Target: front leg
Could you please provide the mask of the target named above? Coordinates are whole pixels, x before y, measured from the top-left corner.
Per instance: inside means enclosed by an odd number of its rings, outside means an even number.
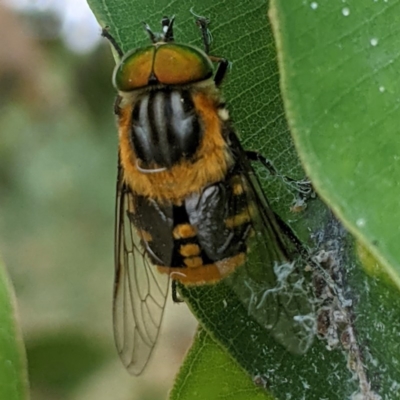
[[[121,48],[118,44],[115,39],[109,32],[109,27],[106,27],[102,29],[102,31],[101,35],[107,39],[113,47],[117,53],[120,59],[122,58],[124,54]]]
[[[224,58],[210,55],[210,48],[212,37],[210,31],[208,27],[210,20],[202,16],[197,15],[191,10],[192,14],[197,17],[196,24],[199,28],[201,32],[204,49],[204,51],[209,57],[212,62],[218,63],[218,68],[214,76],[214,81],[216,86],[219,87],[222,83],[226,75],[227,70],[229,65],[229,61]]]

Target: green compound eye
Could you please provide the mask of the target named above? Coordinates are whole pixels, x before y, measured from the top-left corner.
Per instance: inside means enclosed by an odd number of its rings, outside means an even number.
[[[145,87],[151,84],[174,85],[182,85],[196,82],[207,79],[213,75],[213,66],[211,61],[207,55],[202,51],[192,46],[172,43],[155,45],[135,50],[126,54],[114,70],[113,83],[116,89],[126,92]]]
[[[150,46],[148,47],[134,50],[126,54],[115,68],[113,76],[113,84],[115,88],[121,91],[130,91],[147,86],[153,69],[153,63],[156,47],[154,46]]]
[[[202,51],[192,46],[172,43],[168,43],[158,47],[155,55],[153,68],[154,74],[159,83],[167,85],[176,85],[192,83],[206,79],[212,76],[213,72],[213,66],[208,56]]]

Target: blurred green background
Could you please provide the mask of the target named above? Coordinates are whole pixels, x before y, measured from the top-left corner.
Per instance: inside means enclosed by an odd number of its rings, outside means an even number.
[[[112,110],[114,94],[110,79],[114,63],[108,44],[100,39],[100,30],[84,0],[8,0],[0,6],[0,178],[0,252],[11,276],[17,295],[20,319],[27,351],[32,400],[79,399],[148,400],[164,399],[193,335],[195,321],[184,305],[168,305],[164,327],[156,354],[144,376],[137,378],[130,377],[120,363],[114,347],[111,316],[113,269],[113,242],[114,206],[117,148],[117,134]]]

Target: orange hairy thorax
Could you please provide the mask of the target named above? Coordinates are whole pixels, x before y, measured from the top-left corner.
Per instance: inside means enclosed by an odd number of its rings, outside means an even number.
[[[221,133],[221,121],[218,115],[217,100],[205,92],[200,91],[193,94],[193,102],[202,122],[203,132],[203,137],[198,150],[193,160],[183,160],[166,170],[155,173],[144,173],[138,170],[137,166],[138,160],[132,148],[130,137],[130,131],[132,104],[121,109],[119,125],[121,163],[123,167],[125,180],[135,194],[152,198],[158,202],[171,202],[179,205],[190,193],[197,192],[210,184],[223,180],[232,162],[228,146]]]

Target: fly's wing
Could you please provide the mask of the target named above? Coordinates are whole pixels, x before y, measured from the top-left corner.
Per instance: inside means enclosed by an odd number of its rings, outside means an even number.
[[[296,354],[302,354],[307,351],[311,344],[315,333],[315,320],[311,286],[306,277],[307,253],[290,229],[274,213],[270,207],[251,166],[235,134],[231,133],[232,150],[237,161],[237,173],[240,177],[244,189],[246,206],[251,224],[252,231],[246,242],[247,248],[246,263],[231,276],[227,280],[246,307],[249,315],[273,335],[275,339],[289,351]],[[234,199],[230,207],[243,209],[243,204],[239,206]]]
[[[169,282],[169,276],[158,272],[147,256],[136,229],[132,222],[134,213],[135,196],[123,180],[121,167],[119,167],[118,175],[116,209],[115,232],[115,276],[113,302],[113,318],[115,343],[122,362],[131,374],[138,375],[143,371],[147,364],[157,340],[167,297]]]

